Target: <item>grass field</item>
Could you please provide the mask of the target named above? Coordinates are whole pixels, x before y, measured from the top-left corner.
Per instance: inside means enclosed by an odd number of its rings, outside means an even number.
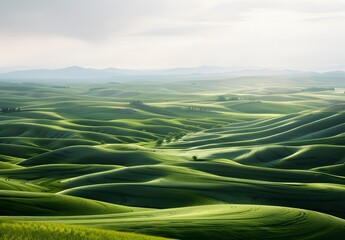
[[[110,240],[114,239],[121,240],[129,240],[133,239],[142,240],[163,240],[167,238],[154,237],[137,234],[129,233],[105,230],[76,226],[57,224],[38,223],[28,222],[17,222],[5,221],[0,223],[0,238],[3,239],[16,240],[23,239],[44,239],[51,240],[70,239],[77,240],[81,239],[98,240],[96,239],[105,240]]]
[[[9,83],[0,82],[0,106],[20,107],[22,111],[0,112],[0,239],[6,239],[280,239],[339,239],[345,232],[345,94],[336,88],[345,88],[343,81],[329,81],[336,87],[335,91],[308,91],[314,86],[323,86],[319,79],[306,79],[262,77],[243,77],[234,79],[173,82],[160,81],[140,83],[134,82],[125,83],[71,84],[67,89],[48,84]],[[133,233],[145,234],[157,237],[138,235]]]

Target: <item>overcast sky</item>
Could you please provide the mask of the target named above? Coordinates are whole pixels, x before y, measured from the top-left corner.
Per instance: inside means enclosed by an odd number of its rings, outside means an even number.
[[[166,0],[0,0],[0,67],[56,68],[74,65],[99,68],[111,67],[126,68],[163,68],[205,65],[236,66],[248,66],[323,70],[341,68],[345,70],[345,0]]]

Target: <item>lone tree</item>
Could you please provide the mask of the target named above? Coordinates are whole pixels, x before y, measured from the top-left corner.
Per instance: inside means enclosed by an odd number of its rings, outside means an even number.
[[[186,133],[182,131],[175,134],[175,139],[179,139],[186,135]]]
[[[160,146],[163,142],[163,139],[162,138],[158,138],[156,141],[156,146]]]
[[[193,161],[197,161],[198,160],[197,156],[193,155],[195,156],[192,156]]]
[[[221,101],[226,101],[227,100],[225,96],[218,96],[218,99],[216,100]]]
[[[168,134],[168,137],[167,135],[165,139],[166,143],[172,142],[170,141],[172,140],[170,136]]]

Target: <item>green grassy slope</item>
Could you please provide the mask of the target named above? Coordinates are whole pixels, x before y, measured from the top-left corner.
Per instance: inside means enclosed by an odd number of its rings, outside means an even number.
[[[87,228],[50,225],[45,222],[73,225],[79,225],[182,239],[337,239],[345,233],[345,209],[343,205],[345,198],[345,106],[343,93],[338,91],[304,92],[305,88],[321,83],[315,79],[256,78],[245,77],[234,79],[170,83],[154,82],[109,84],[105,83],[72,85],[68,88],[59,88],[46,84],[33,85],[27,84],[0,83],[0,106],[21,107],[21,112],[0,113],[0,228],[8,235],[17,232],[12,239],[23,239],[26,235],[36,239],[59,236],[59,239],[81,238],[95,235],[101,239],[126,237],[113,232],[105,232]],[[133,100],[144,101],[143,105],[129,104]],[[36,222],[14,223],[7,220]],[[225,101],[219,101],[218,96],[225,96]],[[157,139],[163,140],[157,145]]]
[[[57,217],[46,219],[39,217],[31,217],[25,218],[25,220],[36,221],[47,221],[55,223],[79,224],[87,226],[96,226],[102,228],[163,236],[180,239],[234,239],[238,240],[263,239],[300,239],[302,240],[313,239],[317,240],[328,239],[336,240],[345,233],[345,221],[342,219],[311,211],[291,208],[270,206],[246,205],[229,205],[220,204],[216,205],[176,208],[164,210],[152,210],[134,213],[102,215],[98,216],[62,217]]]
[[[136,208],[115,205],[107,203],[81,198],[49,193],[39,193],[24,191],[16,191],[0,190],[0,203],[2,207],[0,210],[0,214],[3,216],[10,215],[14,216],[35,215],[47,216],[70,215],[85,215],[94,214],[117,213],[135,211]]]
[[[173,161],[174,158],[158,153],[151,151],[142,151],[139,147],[135,149],[122,149],[118,150],[115,144],[112,150],[109,145],[107,146],[96,146],[98,147],[90,146],[75,146],[63,148],[56,150],[34,157],[28,159],[20,162],[19,166],[35,166],[47,164],[94,164],[117,165],[129,166],[138,165],[147,165],[156,164],[163,161]]]
[[[167,238],[163,238],[130,233],[96,229],[94,228],[89,228],[78,226],[74,226],[58,224],[47,224],[27,222],[22,222],[0,221],[0,239],[15,240],[45,239],[48,240],[77,240],[81,239],[86,240],[111,240],[115,239],[120,240],[162,240]]]

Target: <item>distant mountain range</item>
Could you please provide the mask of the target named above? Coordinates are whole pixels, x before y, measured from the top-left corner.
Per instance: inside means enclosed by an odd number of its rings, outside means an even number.
[[[341,71],[324,72],[324,73],[293,70],[252,69],[242,70],[237,70],[234,68],[230,68],[215,66],[206,66],[183,68],[178,68],[158,70],[136,70],[112,68],[101,69],[85,68],[77,66],[73,66],[71,67],[56,69],[40,69],[16,71],[0,73],[0,80],[13,80],[32,81],[39,80],[37,81],[48,80],[89,80],[106,79],[111,80],[137,78],[154,79],[161,78],[165,79],[169,77],[174,78],[178,78],[183,77],[190,78],[191,76],[204,78],[205,77],[230,77],[253,76],[273,76],[277,75],[292,76],[311,76],[339,78],[345,78],[345,72]]]

